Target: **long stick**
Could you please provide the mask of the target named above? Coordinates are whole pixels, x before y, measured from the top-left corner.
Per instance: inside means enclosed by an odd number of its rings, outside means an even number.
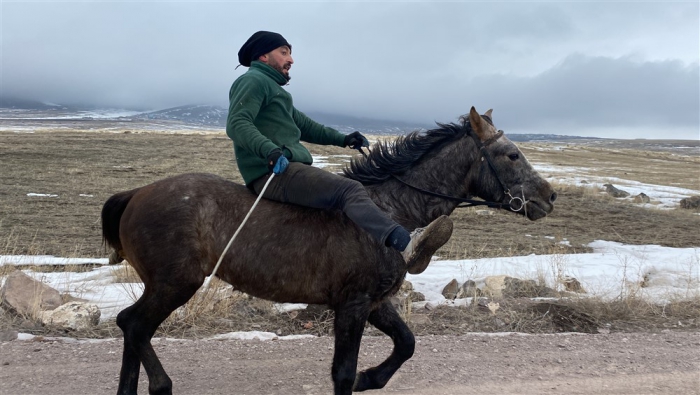
[[[225,255],[233,242],[259,202],[271,181],[276,174],[272,173],[271,174],[253,205],[240,225],[228,243],[220,257],[212,272],[210,276],[205,280],[203,289],[206,293],[211,282],[212,278],[214,278],[217,271],[222,262]]]

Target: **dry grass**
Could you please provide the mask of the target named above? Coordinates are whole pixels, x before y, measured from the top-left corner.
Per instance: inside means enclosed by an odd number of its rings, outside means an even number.
[[[230,140],[222,133],[194,135],[171,135],[152,133],[83,133],[58,131],[18,135],[0,131],[3,153],[0,185],[13,185],[12,189],[0,189],[0,255],[53,255],[67,257],[107,257],[101,243],[99,215],[102,203],[113,193],[137,187],[168,176],[189,172],[209,172],[240,182],[232,154]],[[445,259],[481,258],[553,253],[552,261],[542,266],[536,280],[539,286],[545,285],[562,291],[561,281],[567,273],[565,254],[588,252],[587,244],[598,239],[634,244],[657,244],[674,247],[697,246],[697,233],[700,217],[689,210],[647,210],[613,198],[595,188],[555,184],[559,197],[554,214],[543,220],[531,222],[511,213],[499,211],[489,216],[477,214],[478,209],[459,209],[452,215],[455,225],[454,237],[436,254]],[[321,306],[312,306],[304,311],[279,314],[270,303],[254,300],[233,291],[227,285],[217,284],[213,294],[199,295],[172,315],[163,325],[158,334],[169,336],[201,337],[224,331],[257,329],[284,334],[298,333],[325,334],[332,332],[333,314]],[[606,142],[569,144],[563,149],[550,150],[546,143],[520,144],[530,161],[575,167],[590,167],[594,162],[599,176],[623,178],[646,183],[698,189],[699,158],[652,151],[628,142],[622,147]],[[528,301],[515,299],[504,302],[495,314],[476,305],[463,308],[440,308],[433,312],[417,311],[407,302],[401,312],[418,334],[492,330],[555,331],[562,329]],[[663,328],[698,312],[698,298],[657,306],[639,302],[637,288],[620,283],[621,298],[612,302],[593,297],[563,299],[556,301],[589,316],[603,325],[611,322],[612,328],[633,329],[647,317],[650,323],[649,330]],[[136,297],[143,285],[129,265],[114,266],[115,282],[123,284]],[[347,160],[333,155],[356,155],[346,149],[311,145],[311,151],[335,163],[329,170],[338,172]],[[35,326],[29,321],[2,318],[0,326],[9,322],[32,333],[49,333],[49,329]],[[92,337],[117,335],[121,332],[111,321],[84,335]],[[468,278],[479,277],[479,266],[462,268]],[[29,192],[58,194],[59,198],[27,197]],[[0,277],[16,269],[10,266],[0,266]],[[65,270],[70,268],[42,268],[38,270]]]

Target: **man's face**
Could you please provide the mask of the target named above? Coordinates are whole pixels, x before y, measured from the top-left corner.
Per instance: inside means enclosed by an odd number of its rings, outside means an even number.
[[[265,63],[272,67],[281,73],[288,80],[290,80],[289,70],[294,62],[291,53],[291,49],[286,46],[281,46],[270,52],[260,57],[260,60]]]

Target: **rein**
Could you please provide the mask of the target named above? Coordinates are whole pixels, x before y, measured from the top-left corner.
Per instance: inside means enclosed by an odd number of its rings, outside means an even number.
[[[515,212],[521,211],[525,208],[526,202],[522,198],[512,196],[510,190],[507,188],[496,170],[492,160],[485,148],[489,145],[496,141],[505,133],[501,129],[492,137],[486,141],[482,142],[470,132],[472,128],[469,128],[467,133],[476,143],[482,155],[482,161],[485,157],[489,166],[504,190],[504,194],[510,198],[509,203],[502,203],[462,198],[446,195],[431,191],[415,186],[403,180],[394,174],[391,174],[392,177],[401,183],[415,190],[427,195],[458,202],[457,208],[477,206],[486,206],[499,209],[509,209]],[[369,160],[368,156],[361,147],[358,149],[365,158]],[[484,116],[483,117],[490,123],[491,120]]]

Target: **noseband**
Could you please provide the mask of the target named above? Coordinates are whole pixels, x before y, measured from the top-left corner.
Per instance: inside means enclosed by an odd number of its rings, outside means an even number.
[[[496,134],[484,142],[480,141],[472,132],[471,125],[465,125],[467,128],[467,133],[475,142],[482,156],[482,160],[486,159],[489,167],[496,177],[504,191],[504,194],[510,198],[509,203],[502,203],[462,198],[446,195],[424,189],[413,185],[403,180],[394,174],[391,175],[394,179],[411,188],[424,194],[448,200],[459,202],[458,207],[486,206],[499,209],[510,209],[511,211],[518,212],[525,209],[526,201],[519,197],[512,196],[510,191],[500,177],[491,157],[486,148],[488,146],[499,139],[505,133],[499,129]],[[359,150],[367,160],[368,156],[360,146]],[[482,115],[492,126],[492,122],[489,117]]]

